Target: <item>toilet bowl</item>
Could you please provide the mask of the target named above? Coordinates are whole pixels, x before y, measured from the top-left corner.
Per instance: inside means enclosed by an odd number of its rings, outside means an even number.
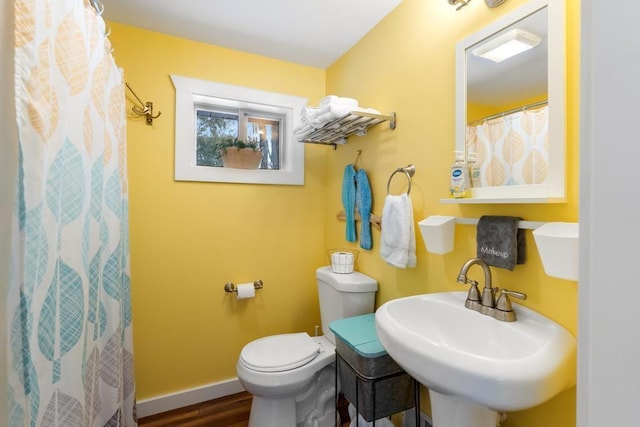
[[[245,389],[253,395],[252,405],[249,426],[273,427],[296,426],[334,426],[334,418],[328,419],[323,423],[309,419],[305,422],[306,414],[299,414],[295,407],[304,405],[309,408],[316,406],[315,402],[307,402],[324,393],[333,399],[334,391],[333,369],[329,369],[331,377],[321,385],[317,381],[323,369],[328,367],[332,368],[335,357],[335,346],[323,337],[310,337],[305,333],[305,337],[317,345],[317,351],[313,358],[305,363],[288,369],[275,371],[270,367],[266,367],[264,371],[258,370],[254,367],[249,367],[249,363],[241,356],[237,363],[237,372],[240,380]],[[294,334],[282,334],[261,339],[264,345],[271,344],[275,350],[281,349],[281,341],[285,340]],[[297,364],[297,360],[291,359],[285,363]],[[318,418],[328,418],[327,414],[318,414]],[[281,355],[286,357],[286,352],[274,351]],[[333,412],[333,407],[328,409]]]
[[[373,312],[378,281],[360,273],[342,274],[332,273],[330,267],[320,267],[316,273],[320,304],[323,336],[311,337],[306,332],[275,335],[257,339],[247,344],[243,349],[236,365],[238,378],[245,389],[253,395],[249,427],[333,427],[335,423],[334,397],[335,393],[335,338],[327,325],[334,320]]]
[[[316,345],[316,350],[310,360],[296,366],[297,362],[295,358],[290,358],[284,349],[293,344],[292,338],[298,339],[297,334],[291,334],[275,335],[260,339],[265,347],[258,350],[251,356],[241,355],[237,363],[237,372],[242,383],[249,392],[255,395],[274,397],[282,397],[295,395],[305,390],[312,379],[319,370],[333,362],[335,357],[335,346],[324,337],[311,337],[307,334],[303,333],[304,340],[299,341],[305,346],[307,339]],[[260,350],[266,350],[266,345],[272,345],[274,355],[282,358],[283,362],[293,366],[279,369],[269,366],[259,367],[252,366],[249,357],[258,355]],[[244,347],[243,354],[248,347],[257,342],[255,341]]]

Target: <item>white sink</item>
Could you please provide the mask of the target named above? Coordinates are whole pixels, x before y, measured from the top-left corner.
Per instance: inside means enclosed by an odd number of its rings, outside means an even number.
[[[517,315],[516,322],[503,322],[464,307],[467,292],[446,292],[414,296],[390,301],[380,307],[374,316],[379,339],[391,357],[412,376],[430,390],[435,427],[448,426],[495,425],[496,412],[520,410],[541,404],[576,384],[576,339],[563,327],[534,311],[518,304],[513,304]],[[483,417],[489,419],[484,423],[475,421]],[[487,412],[481,416],[478,412]]]

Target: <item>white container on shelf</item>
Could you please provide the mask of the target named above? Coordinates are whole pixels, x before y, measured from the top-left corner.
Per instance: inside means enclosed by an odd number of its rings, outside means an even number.
[[[546,274],[553,277],[576,281],[578,280],[579,240],[579,227],[578,223],[555,222],[550,222],[534,230],[533,234],[543,265]]]
[[[422,220],[418,223],[427,251],[436,254],[445,254],[453,251],[454,245],[456,217],[448,216],[433,215]]]

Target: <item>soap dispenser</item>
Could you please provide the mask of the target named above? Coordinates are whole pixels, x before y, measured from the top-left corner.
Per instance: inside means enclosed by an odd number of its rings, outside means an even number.
[[[467,161],[469,168],[470,179],[470,183],[469,187],[477,188],[481,186],[481,173],[480,166],[477,160],[477,153],[473,152],[468,152],[468,161]]]
[[[451,168],[450,175],[450,196],[453,198],[462,198],[467,197],[470,184],[469,169],[465,160],[464,151],[455,151],[455,160]]]

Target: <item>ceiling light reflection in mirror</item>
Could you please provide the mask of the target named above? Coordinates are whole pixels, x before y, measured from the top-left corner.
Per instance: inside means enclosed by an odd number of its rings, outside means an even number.
[[[541,40],[537,35],[521,29],[513,29],[473,49],[472,54],[477,57],[481,57],[492,61],[498,63],[513,57],[537,46]]]

